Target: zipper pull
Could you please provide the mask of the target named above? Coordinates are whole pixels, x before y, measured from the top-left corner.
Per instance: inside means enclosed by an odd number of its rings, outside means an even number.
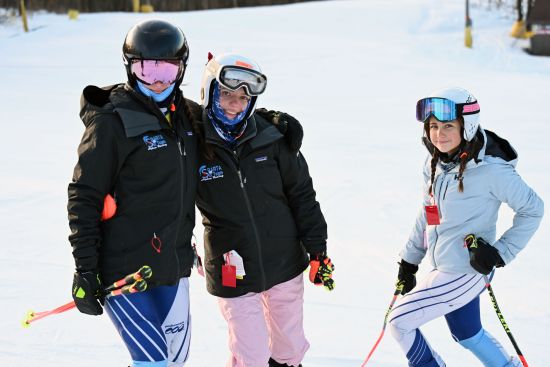
[[[241,188],[244,188],[244,184],[241,172],[239,169],[237,172],[239,177],[240,183]]]
[[[177,145],[178,145],[179,152],[180,150],[180,155],[184,155],[184,153],[182,149],[181,143],[178,139]]]
[[[156,235],[156,231],[154,234],[153,232],[153,236],[151,239],[151,244],[154,249],[157,253],[159,253],[161,252],[162,242],[160,238]]]

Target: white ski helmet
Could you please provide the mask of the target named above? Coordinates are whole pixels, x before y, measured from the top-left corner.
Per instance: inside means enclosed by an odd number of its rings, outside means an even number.
[[[475,96],[465,89],[458,87],[450,87],[430,93],[430,97],[435,97],[447,99],[455,103],[457,108],[457,115],[463,117],[464,121],[464,131],[463,136],[466,141],[471,141],[475,136],[480,125],[480,109]]]
[[[233,53],[226,53],[214,57],[209,53],[209,59],[204,72],[201,85],[201,104],[205,109],[209,106],[213,91],[212,87],[215,81],[225,88],[232,90],[236,90],[243,87],[248,95],[252,97],[248,111],[244,119],[248,118],[254,110],[259,95],[264,92],[267,84],[267,77],[262,73],[258,64],[252,59]]]

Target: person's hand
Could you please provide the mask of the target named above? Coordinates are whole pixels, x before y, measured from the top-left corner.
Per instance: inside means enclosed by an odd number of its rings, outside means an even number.
[[[100,315],[103,313],[103,309],[100,303],[100,298],[102,301],[103,297],[101,293],[102,286],[97,272],[89,271],[87,272],[75,272],[73,277],[72,296],[78,310],[83,313],[91,315]]]
[[[495,247],[486,242],[483,238],[471,234],[465,237],[465,244],[469,250],[470,264],[477,272],[486,275],[490,274],[494,267],[503,267],[505,264],[498,251]]]
[[[332,278],[332,274],[334,270],[334,266],[330,258],[323,253],[314,255],[310,255],[310,263],[309,280],[314,284],[320,286],[324,286],[327,290],[331,291],[335,288],[335,283]]]
[[[411,264],[402,259],[399,263],[398,280],[396,284],[397,287],[401,287],[401,294],[404,295],[412,290],[416,285],[416,277],[415,275],[418,270],[418,265]]]
[[[270,110],[263,108],[258,108],[255,112],[259,114],[263,118],[274,125],[284,136],[288,146],[292,152],[298,152],[302,144],[303,136],[304,135],[302,126],[296,118],[286,113],[278,111]]]

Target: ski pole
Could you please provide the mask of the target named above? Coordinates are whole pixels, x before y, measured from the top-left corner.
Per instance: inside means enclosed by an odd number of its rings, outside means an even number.
[[[487,289],[492,303],[498,318],[505,331],[513,346],[516,352],[524,367],[528,367],[527,362],[516,341],[507,323],[504,318],[496,299],[495,295],[489,280],[486,274],[484,277],[486,284]]]
[[[110,295],[115,296],[123,294],[128,294],[142,292],[147,289],[147,284],[146,280],[152,276],[152,269],[148,266],[144,266],[136,272],[131,274],[103,289],[102,293],[105,295]],[[48,316],[65,312],[75,307],[75,302],[71,301],[52,310],[39,312],[29,311],[22,323],[23,327],[29,327],[31,323]],[[128,284],[131,280],[136,280],[132,283]]]
[[[30,326],[30,323],[51,315],[62,313],[74,308],[76,305],[74,301],[72,301],[49,311],[38,312],[30,311],[28,312],[26,318],[23,322],[23,326],[26,327]],[[147,287],[146,280],[140,279],[132,284],[127,285],[121,288],[114,289],[106,293],[114,296],[122,294],[128,294],[145,291]]]
[[[502,313],[498,304],[488,276],[484,274],[485,286],[488,291],[491,302],[499,320],[512,344],[516,352],[524,367],[528,367],[527,362],[516,341]],[[464,242],[469,251],[471,247],[477,248],[477,237],[471,233],[470,235],[466,236]]]
[[[398,295],[402,292],[403,286],[404,286],[402,282],[398,282],[397,286],[394,292],[393,297],[390,303],[388,310],[387,310],[385,315],[382,329],[380,334],[374,345],[370,351],[368,355],[361,366],[362,367],[364,367],[367,363],[377,347],[381,340],[385,332],[385,330],[387,323],[388,317],[394,304],[397,299]]]

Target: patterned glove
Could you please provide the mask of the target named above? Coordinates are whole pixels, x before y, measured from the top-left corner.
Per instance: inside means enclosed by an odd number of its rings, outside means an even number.
[[[97,272],[87,271],[89,272],[75,272],[73,279],[72,296],[78,310],[83,313],[91,315],[100,315],[104,312],[100,302],[104,301],[101,292],[102,285]]]
[[[334,266],[331,261],[324,253],[314,255],[310,255],[310,265],[309,280],[314,284],[319,286],[322,285],[328,290],[331,291],[335,288],[335,283],[332,278],[332,274],[334,270]]]
[[[415,275],[418,270],[418,265],[411,264],[402,259],[399,264],[398,279],[396,287],[402,286],[401,294],[404,295],[412,290],[416,285],[416,277]]]
[[[259,108],[254,111],[257,113],[263,118],[272,123],[284,136],[289,148],[293,152],[298,152],[302,144],[303,136],[304,135],[302,126],[297,119],[287,113],[264,109],[266,108]]]

